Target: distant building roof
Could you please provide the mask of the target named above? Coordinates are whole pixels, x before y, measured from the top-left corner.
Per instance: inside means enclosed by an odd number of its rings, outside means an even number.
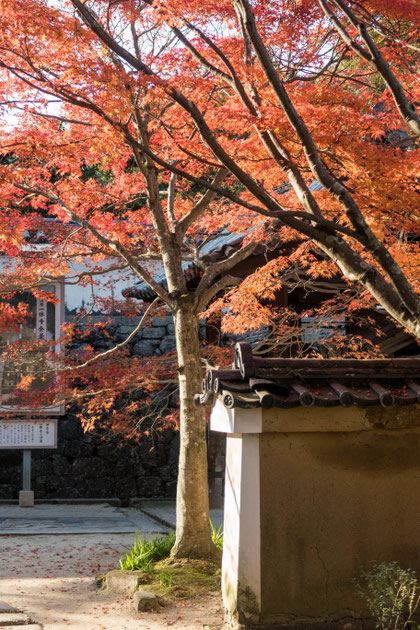
[[[245,236],[249,234],[254,228],[248,231],[238,233],[234,233],[226,228],[207,240],[202,246],[198,246],[199,256],[204,262],[215,262],[227,258],[239,248]],[[130,297],[147,301],[154,299],[155,293],[146,282],[141,281],[132,287],[127,288],[123,292],[124,297]],[[162,263],[156,262],[146,266],[153,276],[153,278],[162,286],[167,289],[166,278]],[[183,263],[183,267],[187,280],[191,280],[198,275],[199,269],[192,263]],[[292,188],[288,181],[274,188],[274,192],[278,194],[288,194]],[[323,186],[315,179],[308,187],[311,192],[323,190]]]
[[[198,246],[198,251],[200,259],[208,263],[215,262],[227,258],[239,248],[246,234],[245,232],[235,233],[224,229],[205,241],[202,246]],[[141,281],[123,291],[124,297],[130,297],[147,301],[152,300],[155,296],[153,289],[145,282]],[[154,280],[167,290],[166,277],[162,262],[156,261],[152,261],[145,264],[150,273],[153,275]],[[182,265],[185,276],[188,281],[198,276],[199,270],[193,262],[183,262]]]

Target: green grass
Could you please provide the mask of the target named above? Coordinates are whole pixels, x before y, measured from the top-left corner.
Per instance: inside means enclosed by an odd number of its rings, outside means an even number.
[[[140,533],[136,531],[134,544],[128,548],[124,555],[119,561],[118,569],[133,571],[148,571],[152,569],[154,564],[169,557],[173,546],[175,542],[175,533],[173,532],[165,536],[157,535],[154,539],[141,538]],[[223,536],[222,525],[216,530],[210,519],[211,534],[213,542],[219,550],[223,550]]]
[[[164,598],[171,599],[177,599],[192,598],[201,595],[220,590],[221,573],[220,564],[207,561],[191,559],[178,562],[169,558],[155,563],[152,570],[145,572],[140,578],[140,588],[146,587],[146,590]]]
[[[153,564],[161,560],[169,557],[172,548],[175,542],[175,532],[165,536],[159,535],[152,539],[141,538],[137,530],[134,543],[119,561],[119,568],[124,570],[135,571],[148,571],[152,568]]]
[[[171,599],[177,599],[188,598],[220,589],[221,570],[219,561],[190,560],[184,559],[179,560],[170,558],[171,550],[175,542],[175,532],[165,536],[159,535],[152,539],[142,538],[137,530],[134,544],[128,548],[124,555],[120,560],[118,568],[127,571],[140,571],[140,584],[145,585],[147,590]],[[221,550],[223,546],[223,534],[221,526],[216,530],[210,520],[212,539],[217,549]]]
[[[158,573],[157,577],[159,581],[159,585],[162,587],[169,587],[169,588],[173,586],[173,579],[171,575],[164,571]]]
[[[212,540],[215,545],[218,549],[222,551],[223,549],[223,535],[222,526],[221,524],[217,530],[216,530],[210,518],[210,523]]]

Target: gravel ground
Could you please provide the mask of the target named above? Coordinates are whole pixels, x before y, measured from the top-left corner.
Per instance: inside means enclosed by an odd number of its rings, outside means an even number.
[[[132,608],[131,599],[106,593],[95,588],[94,583],[96,576],[115,567],[124,547],[133,543],[133,534],[86,534],[78,535],[0,536],[0,599],[29,615],[33,621],[42,625],[45,630],[158,630],[169,627],[198,629],[209,625],[211,629],[223,626],[223,610],[220,594],[215,594],[170,604],[159,613],[136,613]]]

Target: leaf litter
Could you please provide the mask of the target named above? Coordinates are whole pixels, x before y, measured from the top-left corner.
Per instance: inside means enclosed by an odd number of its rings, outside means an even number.
[[[119,534],[99,535],[92,534],[71,536],[49,535],[18,537],[0,535],[0,590],[2,598],[30,616],[46,630],[131,630],[161,630],[165,627],[189,629],[220,626],[224,617],[220,593],[210,593],[186,600],[172,601],[156,616],[150,617],[146,614],[139,616],[132,607],[131,598],[112,595],[97,590],[94,585],[98,573],[103,573],[115,567],[123,548],[132,541],[132,534]]]

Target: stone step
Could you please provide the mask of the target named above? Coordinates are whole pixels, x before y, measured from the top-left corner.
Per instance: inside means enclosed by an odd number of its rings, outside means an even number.
[[[21,613],[15,613],[7,612],[0,614],[0,626],[1,630],[4,630],[4,627],[21,626],[25,626],[27,629],[31,623],[31,619],[25,614]]]
[[[16,609],[7,603],[3,601],[0,601],[0,614],[3,613],[13,613],[17,612]]]
[[[23,626],[19,625],[15,625],[1,626],[1,630],[14,630],[18,629],[22,627],[26,630],[42,630],[41,626],[37,624],[27,624]]]

